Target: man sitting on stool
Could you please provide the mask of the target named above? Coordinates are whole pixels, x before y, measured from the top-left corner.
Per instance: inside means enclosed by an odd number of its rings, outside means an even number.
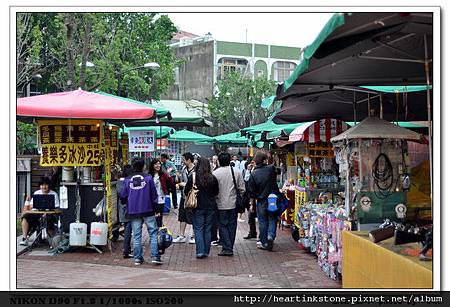
[[[36,229],[40,223],[40,219],[43,214],[33,214],[29,213],[33,207],[33,199],[29,196],[27,196],[22,215],[22,228],[23,238],[19,245],[28,246],[28,238],[30,229]],[[55,203],[55,208],[59,208],[59,201],[58,194],[50,189],[51,181],[48,177],[42,177],[39,183],[40,189],[36,191],[33,195],[54,195]],[[54,235],[55,231],[56,218],[52,215],[48,216],[47,223],[47,230],[50,236]]]

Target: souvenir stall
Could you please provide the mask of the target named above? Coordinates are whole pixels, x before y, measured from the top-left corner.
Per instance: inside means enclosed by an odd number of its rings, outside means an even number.
[[[17,99],[17,116],[25,120],[30,119],[37,120],[38,144],[40,155],[40,166],[58,166],[63,168],[62,179],[60,190],[61,224],[62,232],[70,234],[70,245],[76,246],[97,245],[106,245],[106,240],[112,238],[113,227],[117,222],[117,199],[115,191],[117,172],[115,167],[119,162],[120,155],[123,161],[127,159],[127,147],[123,143],[127,135],[122,135],[122,147],[119,153],[119,129],[106,121],[117,122],[121,120],[146,119],[155,116],[155,111],[151,107],[129,102],[113,97],[106,96],[80,90],[68,92],[49,94]],[[90,233],[90,243],[86,242],[87,233]]]
[[[400,210],[399,204],[407,205],[407,192],[410,186],[408,149],[407,141],[421,142],[423,138],[420,134],[375,117],[370,117],[350,129],[332,139],[336,154],[336,160],[339,166],[340,177],[345,183],[345,205],[348,213],[355,211],[356,215],[356,227],[360,230],[369,230],[383,222],[385,218],[393,219],[397,217],[396,211]]]
[[[323,119],[315,121],[298,124],[289,134],[283,133],[276,135],[269,133],[267,138],[273,138],[277,147],[284,148],[287,152],[282,155],[285,159],[287,183],[284,188],[289,202],[289,206],[285,215],[286,220],[292,222],[294,240],[298,242],[299,246],[317,256],[319,265],[326,275],[333,279],[339,279],[342,272],[342,232],[346,229],[351,229],[351,225],[347,220],[347,215],[343,206],[342,192],[344,188],[340,184],[336,165],[334,161],[334,152],[330,142],[330,138],[348,129],[346,123],[336,119]]]
[[[345,181],[346,191],[345,204],[346,212],[350,213],[354,222],[353,229],[359,231],[351,231],[343,233],[343,287],[348,288],[362,287],[367,288],[430,288],[432,284],[431,258],[427,258],[432,247],[432,232],[429,231],[430,227],[419,227],[416,221],[408,221],[406,213],[408,206],[407,194],[411,183],[409,177],[410,173],[407,141],[422,142],[422,135],[375,117],[369,117],[332,140],[336,150],[336,159],[339,164],[341,177]],[[417,243],[422,241],[422,247]],[[364,264],[370,262],[370,267]]]

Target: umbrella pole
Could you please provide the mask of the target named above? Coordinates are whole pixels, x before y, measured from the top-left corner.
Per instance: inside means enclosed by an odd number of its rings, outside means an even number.
[[[370,95],[368,92],[367,96],[368,95],[367,99],[368,103],[368,117],[372,116],[371,115],[371,110],[370,99]]]
[[[431,193],[430,198],[432,201],[433,181],[433,164],[432,147],[433,143],[432,138],[432,132],[431,109],[430,85],[429,66],[427,38],[425,34],[424,36],[425,58],[425,71],[426,75],[427,101],[428,121],[429,141],[429,149],[430,171],[430,182],[431,190],[430,188]]]
[[[355,124],[356,126],[356,92],[352,92],[354,93],[353,108],[354,126]]]

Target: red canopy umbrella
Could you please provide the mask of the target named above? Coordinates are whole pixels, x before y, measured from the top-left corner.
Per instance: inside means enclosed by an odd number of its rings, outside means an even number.
[[[149,119],[155,116],[155,110],[148,106],[131,102],[121,99],[81,90],[48,94],[21,98],[17,99],[17,116],[23,116],[49,118],[94,119]]]

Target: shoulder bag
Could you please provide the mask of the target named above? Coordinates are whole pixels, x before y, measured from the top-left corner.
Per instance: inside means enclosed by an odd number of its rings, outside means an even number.
[[[184,205],[185,209],[187,209],[192,210],[197,208],[197,199],[198,189],[196,185],[196,174],[194,171],[192,175],[193,177],[193,183],[192,187],[187,196]]]

